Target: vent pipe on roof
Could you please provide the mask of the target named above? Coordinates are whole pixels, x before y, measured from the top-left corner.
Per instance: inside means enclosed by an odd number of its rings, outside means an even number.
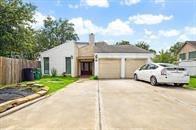
[[[90,33],[89,36],[89,44],[93,44],[94,46],[95,42],[95,35],[92,33]]]

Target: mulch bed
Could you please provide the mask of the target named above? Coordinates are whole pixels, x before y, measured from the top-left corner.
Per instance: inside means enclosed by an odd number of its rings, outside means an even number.
[[[15,99],[24,97],[35,93],[31,88],[18,88],[14,87],[16,88],[9,87],[5,87],[7,88],[0,89],[0,103],[7,102],[5,101],[13,100]]]

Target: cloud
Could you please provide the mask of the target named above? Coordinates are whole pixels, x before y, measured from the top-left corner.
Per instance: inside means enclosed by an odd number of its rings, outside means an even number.
[[[120,4],[123,5],[131,6],[132,5],[137,4],[141,1],[139,0],[121,0]]]
[[[185,27],[184,28],[181,32],[181,33],[177,39],[177,41],[179,41],[183,42],[189,40],[195,40],[196,31],[196,27],[187,26]]]
[[[105,7],[109,7],[109,3],[108,0],[81,0],[80,4],[81,2],[81,5],[92,6],[103,7],[107,8]]]
[[[173,29],[169,30],[161,30],[159,31],[159,35],[166,37],[171,37],[178,36],[180,33],[180,31]]]
[[[80,7],[80,5],[74,4],[76,5],[70,4],[68,4],[68,7],[74,9],[76,9]]]
[[[157,4],[165,4],[165,0],[154,0],[154,3]]]
[[[61,0],[56,0],[56,6],[60,6],[62,2]]]
[[[139,15],[131,16],[129,17],[129,21],[134,23],[137,24],[143,24],[147,25],[158,24],[164,21],[167,21],[172,19],[173,17],[172,15],[168,16],[163,15],[161,14],[157,15],[147,14],[137,14]]]
[[[74,27],[76,31],[79,35],[83,35],[88,34],[92,32],[93,33],[98,33],[102,31],[102,28],[97,26],[93,24],[91,20],[85,20],[81,17],[76,17],[78,18],[73,18],[69,21],[75,25]]]
[[[127,23],[120,20],[121,19],[117,19],[109,23],[106,29],[105,30],[105,34],[108,34],[116,36],[121,35],[129,35],[133,34],[133,32],[132,27],[131,29]]]
[[[166,2],[165,0],[154,0],[154,3],[157,4],[162,5],[160,6],[164,7]]]
[[[43,27],[44,23],[44,21],[48,16],[49,15],[45,15],[40,12],[36,11],[34,17],[34,18],[36,22],[30,25],[33,27],[31,28],[38,29],[40,28]],[[54,21],[55,17],[51,16],[50,16]]]
[[[68,4],[68,7],[72,9],[78,9],[80,7],[96,7],[94,6],[99,7],[105,8],[109,7],[109,3],[108,0],[79,0],[81,1],[77,4]]]
[[[189,40],[191,38],[189,36],[185,34],[181,34],[177,39],[176,41],[179,42],[177,41],[183,42]]]
[[[133,34],[133,31],[127,23],[122,21],[119,19],[117,19],[111,22],[105,27],[98,26],[94,24],[93,23],[92,21],[87,19],[83,19],[82,17],[77,17],[79,18],[73,18],[69,21],[75,25],[75,29],[78,34],[81,35],[85,35],[91,33],[93,33],[103,35],[118,36],[125,35],[129,35]]]
[[[158,37],[155,33],[147,29],[144,29],[145,38],[153,39],[157,39]]]
[[[194,35],[196,35],[196,27],[194,27],[186,26],[184,30],[187,34]]]

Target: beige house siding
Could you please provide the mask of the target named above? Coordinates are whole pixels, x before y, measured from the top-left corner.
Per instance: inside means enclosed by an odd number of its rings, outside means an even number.
[[[121,70],[121,60],[119,59],[100,59],[99,62],[99,72],[98,77],[102,79],[103,78],[111,79],[115,79],[120,78]]]
[[[189,52],[196,51],[196,47],[195,49],[192,45],[189,44],[188,44],[184,45],[184,47],[180,50],[179,54],[186,53],[186,60],[190,59],[188,58],[189,56]]]
[[[94,49],[93,44],[89,44],[89,45],[79,48],[78,49],[78,57],[90,57],[94,56]]]
[[[126,59],[125,64],[125,78],[133,78],[134,71],[143,65],[147,62],[147,59]]]

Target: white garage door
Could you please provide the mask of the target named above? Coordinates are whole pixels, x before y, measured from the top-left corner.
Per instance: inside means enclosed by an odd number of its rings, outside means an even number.
[[[134,71],[143,65],[147,62],[147,59],[126,59],[125,64],[125,77],[128,78],[133,78],[133,75]]]
[[[100,59],[99,62],[99,76],[97,77],[102,78],[108,78],[106,79],[111,78],[120,78],[121,69],[121,65],[119,64],[121,64],[121,60],[119,59]]]

